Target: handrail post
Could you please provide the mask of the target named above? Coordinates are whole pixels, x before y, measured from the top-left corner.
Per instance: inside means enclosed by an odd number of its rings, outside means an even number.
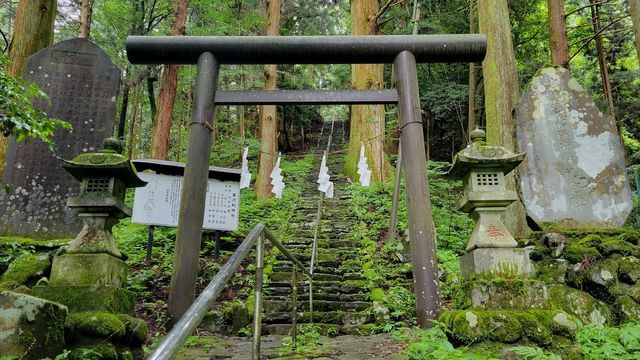
[[[297,284],[297,265],[293,263],[292,284],[292,341],[293,347],[295,350],[297,339],[297,297],[298,293]]]
[[[261,233],[256,242],[256,274],[255,287],[254,310],[253,342],[252,351],[252,360],[260,360],[261,327],[262,323],[262,310],[263,288],[263,278],[264,256],[264,233]]]

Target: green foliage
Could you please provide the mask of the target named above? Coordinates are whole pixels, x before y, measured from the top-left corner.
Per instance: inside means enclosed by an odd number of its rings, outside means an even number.
[[[312,324],[304,324],[298,327],[299,332],[296,339],[295,345],[291,336],[287,336],[283,339],[281,344],[278,348],[278,353],[280,357],[301,356],[307,358],[316,357],[324,352],[327,348],[327,346],[323,344],[324,336],[320,335],[318,327]]]
[[[486,357],[468,352],[466,347],[461,347],[455,348],[447,339],[445,332],[442,326],[438,325],[426,330],[420,330],[417,334],[416,339],[406,348],[405,352],[409,359],[414,360],[443,360],[447,359],[466,360],[478,360],[487,359]]]
[[[518,355],[521,359],[526,360],[562,360],[562,357],[550,352],[546,351],[540,347],[524,346],[515,346],[508,349]]]
[[[53,138],[56,128],[71,129],[71,124],[57,119],[50,118],[42,111],[33,107],[30,99],[37,98],[46,98],[46,94],[36,86],[21,79],[17,79],[5,73],[8,61],[4,54],[0,53],[0,135],[8,136],[13,135],[20,141],[30,137],[41,140],[51,147],[53,146]]]
[[[586,359],[636,359],[640,357],[640,325],[633,323],[627,323],[618,328],[612,327],[600,327],[590,324],[584,326],[576,333],[576,340],[580,347]]]

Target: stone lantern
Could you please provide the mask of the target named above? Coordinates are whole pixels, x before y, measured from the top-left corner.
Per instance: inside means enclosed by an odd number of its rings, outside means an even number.
[[[146,182],[140,179],[129,159],[118,153],[121,144],[115,139],[111,138],[104,141],[104,149],[93,153],[84,153],[69,161],[64,161],[62,167],[82,183],[80,194],[68,199],[67,206],[74,209],[83,220],[84,226],[78,234],[53,261],[51,275],[47,285],[34,287],[34,292],[39,296],[63,303],[72,311],[82,311],[101,310],[113,312],[133,313],[133,293],[125,289],[127,274],[125,255],[118,250],[111,228],[121,219],[130,216],[131,210],[124,202],[126,188],[146,186]]]
[[[448,174],[451,178],[464,180],[464,194],[460,202],[460,210],[469,213],[476,223],[466,250],[466,254],[461,258],[461,270],[464,275],[471,273],[504,273],[521,274],[530,273],[532,268],[526,250],[521,248],[517,248],[517,243],[513,237],[506,228],[502,220],[505,213],[506,207],[518,199],[517,194],[513,191],[505,189],[505,175],[514,169],[524,158],[525,154],[516,154],[502,147],[486,145],[486,136],[484,131],[477,129],[471,132],[471,144],[455,155],[453,166]]]
[[[62,167],[74,177],[81,182],[81,190],[79,195],[68,199],[67,206],[76,210],[84,222],[84,227],[66,249],[66,253],[106,253],[118,258],[123,258],[117,247],[111,229],[120,219],[131,216],[131,210],[124,202],[126,188],[146,186],[146,182],[139,178],[135,169],[129,159],[119,154],[120,144],[115,138],[109,138],[104,141],[104,149],[94,153],[84,153],[69,161],[64,161]]]

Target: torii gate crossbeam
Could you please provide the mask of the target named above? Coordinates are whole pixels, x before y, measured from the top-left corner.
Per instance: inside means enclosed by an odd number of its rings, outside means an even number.
[[[440,313],[435,245],[435,230],[433,226],[420,109],[416,63],[453,62],[481,62],[487,49],[485,35],[466,34],[461,35],[361,36],[268,36],[222,37],[209,36],[151,37],[131,36],[126,41],[127,56],[132,64],[198,64],[186,166],[185,170],[168,307],[171,323],[175,323],[190,306],[194,297],[202,230],[209,158],[212,144],[211,127],[216,105],[247,104],[366,104],[397,103],[405,174],[413,273],[418,323],[422,328],[431,326],[430,320],[436,319]],[[337,64],[394,63],[395,89],[363,91],[353,90],[311,91],[221,91],[216,93],[220,64]]]

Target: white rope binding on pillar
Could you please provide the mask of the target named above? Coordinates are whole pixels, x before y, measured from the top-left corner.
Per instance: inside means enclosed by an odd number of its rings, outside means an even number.
[[[326,165],[327,157],[327,153],[325,150],[322,158],[321,163],[318,180],[317,179],[317,183],[321,185],[318,186],[318,190],[325,193],[326,198],[333,198],[334,186],[333,182],[330,181],[330,176],[328,172],[328,168]]]
[[[276,198],[282,198],[282,192],[285,187],[283,180],[283,176],[281,174],[282,170],[280,169],[281,155],[279,152],[277,161],[275,166],[272,171],[270,176],[272,180],[271,183],[273,187],[271,192],[274,193]]]
[[[365,148],[364,143],[361,143],[360,155],[360,159],[358,165],[358,171],[357,171],[360,176],[359,180],[362,186],[369,186],[371,177],[371,172],[368,168],[367,159],[365,155]]]
[[[240,189],[246,188],[250,186],[251,178],[251,173],[249,172],[248,161],[248,152],[249,148],[245,146],[242,158],[242,169],[240,183]]]

